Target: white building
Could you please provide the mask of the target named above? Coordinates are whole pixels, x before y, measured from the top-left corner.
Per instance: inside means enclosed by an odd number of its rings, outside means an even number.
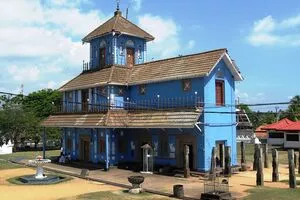
[[[11,154],[13,151],[13,146],[14,146],[11,142],[10,140],[7,144],[2,144],[4,145],[0,146],[0,155],[7,154]]]

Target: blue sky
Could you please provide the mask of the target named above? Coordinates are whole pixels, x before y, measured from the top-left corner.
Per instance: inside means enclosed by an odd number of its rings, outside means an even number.
[[[149,43],[148,59],[157,59],[199,52],[219,48],[228,48],[230,56],[236,61],[245,79],[244,81],[237,84],[237,94],[241,102],[252,103],[288,101],[290,97],[300,93],[299,84],[300,63],[298,58],[300,54],[300,2],[296,0],[290,0],[288,4],[281,1],[268,0],[262,1],[258,0],[246,1],[235,0],[225,1],[216,0],[206,1],[193,0],[185,1],[163,0],[121,0],[121,8],[124,14],[127,7],[129,7],[129,19],[149,32],[156,37],[155,42]],[[81,72],[82,60],[88,60],[89,45],[82,45],[81,38],[112,16],[116,3],[112,0],[9,0],[11,1],[0,1],[0,91],[18,92],[23,82],[25,93],[44,88],[57,88],[76,75]]]

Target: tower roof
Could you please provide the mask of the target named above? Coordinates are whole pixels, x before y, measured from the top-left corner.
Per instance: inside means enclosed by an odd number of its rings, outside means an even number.
[[[114,16],[94,30],[82,39],[83,42],[89,42],[93,39],[113,32],[120,33],[137,37],[142,38],[148,41],[150,41],[155,40],[153,36],[142,29],[125,18],[122,15],[121,11],[117,10],[116,12],[115,10]]]

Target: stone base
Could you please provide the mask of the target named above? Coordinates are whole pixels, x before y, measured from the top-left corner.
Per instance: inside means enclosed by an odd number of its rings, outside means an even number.
[[[134,194],[138,194],[142,193],[142,188],[131,188],[133,189],[129,189],[129,193]]]
[[[190,176],[190,169],[188,168],[189,169],[184,169],[184,178],[189,178]]]
[[[61,178],[59,176],[53,175],[44,176],[44,178],[42,179],[37,179],[36,180],[35,175],[30,175],[26,176],[23,176],[19,178],[20,181],[25,184],[37,185],[42,184],[52,184],[60,182]]]

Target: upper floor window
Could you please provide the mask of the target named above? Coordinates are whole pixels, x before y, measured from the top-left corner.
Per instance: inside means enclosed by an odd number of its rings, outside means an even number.
[[[225,94],[224,81],[222,80],[216,80],[215,83],[215,89],[216,101],[216,105],[219,106],[224,106],[225,104]]]
[[[73,92],[71,91],[69,92],[67,92],[67,101],[72,102],[73,100]]]
[[[191,80],[189,79],[184,79],[186,80],[182,80],[182,85],[183,91],[190,91],[191,89]]]
[[[130,47],[133,48],[134,46],[134,42],[132,40],[128,40],[126,43],[126,47]]]
[[[139,91],[140,95],[145,95],[146,91],[146,85],[140,85],[139,87]]]
[[[100,48],[100,53],[99,60],[100,58],[99,63],[100,67],[101,67],[105,66],[106,54],[106,48],[104,47],[105,48]]]

